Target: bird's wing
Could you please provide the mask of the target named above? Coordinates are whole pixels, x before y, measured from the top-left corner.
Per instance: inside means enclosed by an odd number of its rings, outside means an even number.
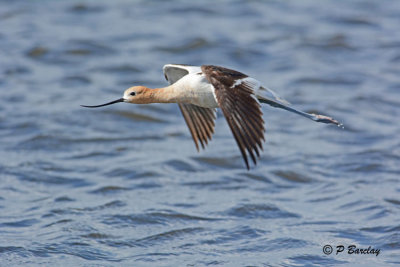
[[[197,106],[192,104],[188,104],[180,103],[179,106],[183,116],[187,124],[192,136],[194,142],[196,146],[197,150],[199,150],[199,141],[203,149],[208,143],[208,141],[212,139],[212,135],[214,132],[215,121],[216,115],[215,117],[216,110],[211,108],[205,108]]]
[[[197,66],[193,66],[180,64],[165,64],[163,68],[164,75],[169,84],[173,84],[184,76],[188,75],[186,74],[201,72],[201,68]]]
[[[203,150],[208,143],[208,142],[212,137],[214,130],[216,114],[216,110],[209,108],[205,108],[190,104],[186,104],[180,103],[179,106],[182,114],[186,122],[191,134],[197,150],[199,150],[199,142]],[[201,68],[196,66],[183,65],[179,64],[168,64],[163,67],[164,76],[171,85],[183,77],[191,73],[196,73],[201,72]]]
[[[229,125],[243,157],[247,168],[249,169],[249,164],[247,154],[249,154],[255,165],[256,163],[256,156],[259,157],[259,149],[262,149],[262,143],[264,140],[264,122],[262,117],[262,113],[260,105],[254,94],[255,89],[251,84],[244,82],[248,76],[242,73],[221,67],[209,65],[203,65],[201,68],[207,79],[214,87],[217,100],[220,107]]]

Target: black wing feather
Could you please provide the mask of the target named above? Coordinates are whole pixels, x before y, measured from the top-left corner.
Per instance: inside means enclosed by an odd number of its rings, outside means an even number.
[[[251,158],[255,165],[260,154],[259,149],[263,150],[262,143],[264,140],[264,121],[262,117],[262,113],[259,102],[255,98],[252,88],[239,80],[249,77],[242,73],[229,69],[221,67],[209,65],[203,65],[201,68],[207,79],[214,87],[218,103],[229,125],[240,150],[247,169],[249,169],[248,154]]]

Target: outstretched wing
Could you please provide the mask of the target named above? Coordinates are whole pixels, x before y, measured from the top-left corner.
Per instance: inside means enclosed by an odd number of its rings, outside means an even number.
[[[236,71],[221,67],[209,65],[203,65],[201,68],[207,79],[214,87],[217,100],[220,107],[228,123],[241,152],[247,168],[249,169],[249,164],[247,154],[251,157],[252,161],[256,164],[256,156],[259,157],[259,149],[263,149],[262,144],[264,140],[264,122],[260,105],[254,94],[254,88],[251,83],[246,82],[248,76],[242,73]]]
[[[179,106],[190,131],[194,142],[196,146],[197,150],[199,150],[199,141],[203,149],[208,143],[208,141],[212,139],[212,135],[214,132],[215,120],[215,116],[216,110],[209,108],[205,108],[190,104],[186,104],[180,103]]]
[[[208,141],[212,139],[212,135],[214,132],[215,121],[216,115],[216,110],[209,108],[205,108],[190,104],[186,104],[180,103],[179,106],[182,114],[185,120],[191,134],[197,150],[199,150],[199,142],[203,150],[208,143]],[[173,84],[184,76],[190,73],[196,73],[201,72],[201,68],[196,66],[192,66],[175,64],[168,64],[163,67],[164,74],[169,84]]]

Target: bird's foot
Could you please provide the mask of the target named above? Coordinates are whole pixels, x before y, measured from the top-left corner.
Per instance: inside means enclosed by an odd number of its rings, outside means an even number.
[[[330,124],[334,124],[343,129],[345,129],[344,128],[343,124],[332,118],[327,116],[316,114],[312,114],[315,118],[314,120],[318,122]]]

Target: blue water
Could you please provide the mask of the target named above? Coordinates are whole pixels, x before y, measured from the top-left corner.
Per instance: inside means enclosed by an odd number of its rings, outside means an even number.
[[[0,1],[0,266],[350,266],[397,266],[400,262],[400,119],[400,6],[394,1],[123,1]],[[121,97],[124,90],[133,85],[166,86],[161,67],[166,63],[215,64],[239,70],[256,78],[302,110],[329,115],[344,123],[345,129],[313,122],[293,114],[267,106],[263,107],[266,124],[266,144],[258,165],[247,171],[222,113],[218,114],[216,133],[206,150],[197,153],[179,109],[173,104],[132,105],[122,104],[92,110],[81,108],[80,104],[101,104]],[[380,250],[380,254],[347,254],[349,245]],[[324,245],[332,245],[332,254],[324,255]],[[337,254],[337,245],[347,249]]]

